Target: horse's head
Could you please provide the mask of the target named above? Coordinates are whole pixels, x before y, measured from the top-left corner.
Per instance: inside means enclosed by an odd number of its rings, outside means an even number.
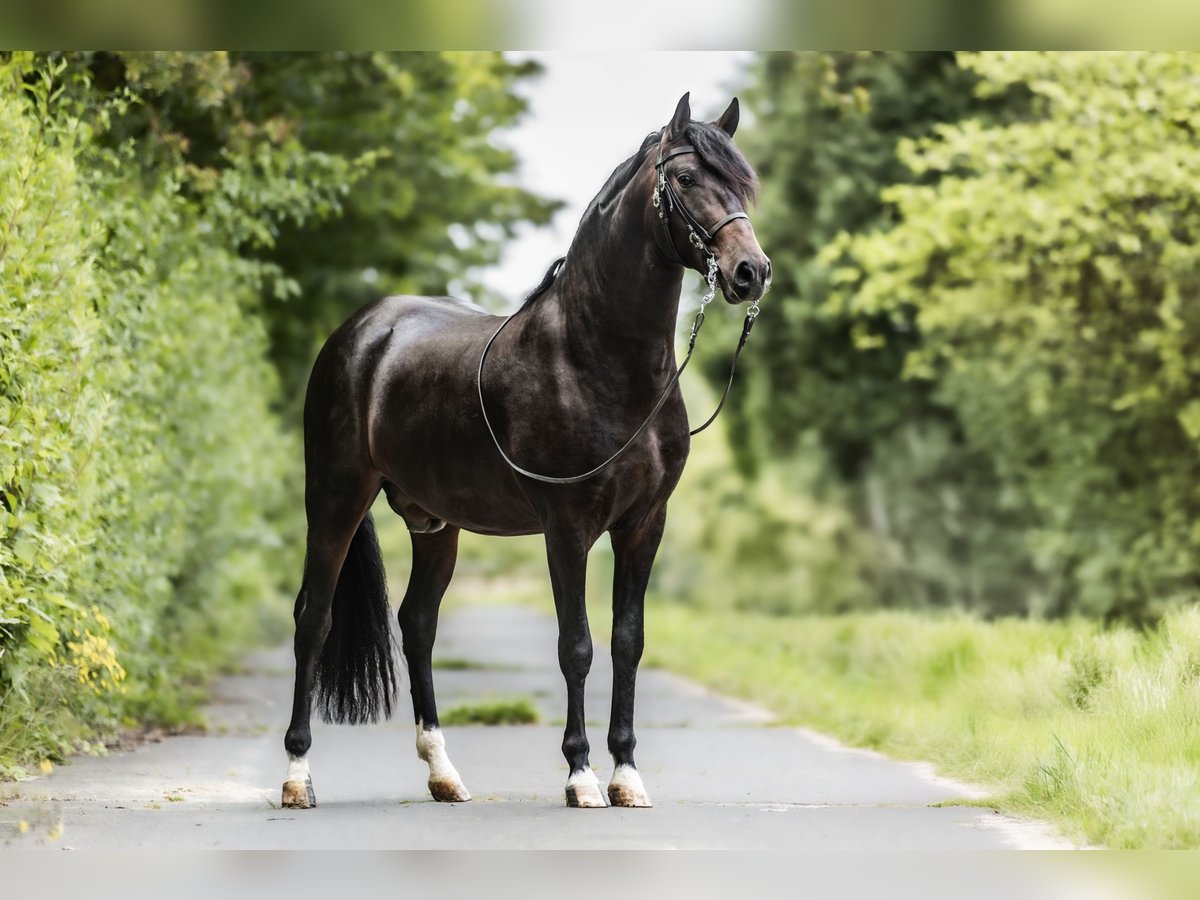
[[[656,158],[656,184],[654,196],[657,217],[665,228],[665,237],[684,264],[706,274],[710,255],[716,259],[718,283],[728,303],[755,302],[765,294],[771,279],[771,264],[758,242],[745,209],[757,197],[758,177],[731,140],[739,121],[739,104],[735,97],[719,119],[711,123],[694,122],[690,117],[689,94],[683,95],[669,124],[662,132]]]

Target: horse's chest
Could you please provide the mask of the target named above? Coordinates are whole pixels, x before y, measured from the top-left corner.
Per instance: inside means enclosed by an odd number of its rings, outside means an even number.
[[[688,440],[686,428],[674,429],[665,427],[648,429],[619,465],[614,481],[616,505],[631,505],[640,501],[655,502],[665,499],[673,490],[683,471],[688,451]]]

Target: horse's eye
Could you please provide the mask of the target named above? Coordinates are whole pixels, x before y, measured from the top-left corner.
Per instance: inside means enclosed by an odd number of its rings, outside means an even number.
[[[695,182],[693,176],[687,172],[683,172],[678,175],[679,184],[684,187],[691,187]]]

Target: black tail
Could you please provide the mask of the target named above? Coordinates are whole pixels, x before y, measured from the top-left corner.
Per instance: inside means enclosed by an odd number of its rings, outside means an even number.
[[[332,625],[316,667],[315,684],[317,707],[321,718],[328,722],[362,724],[390,717],[396,689],[395,646],[388,603],[385,572],[372,518],[368,513],[354,535],[339,577],[332,604]]]

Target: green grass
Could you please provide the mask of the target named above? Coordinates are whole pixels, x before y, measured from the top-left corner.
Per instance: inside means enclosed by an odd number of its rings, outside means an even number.
[[[448,726],[471,725],[487,725],[491,726],[508,725],[535,724],[539,721],[538,711],[532,701],[524,697],[511,697],[457,705],[439,716],[442,725]]]
[[[461,671],[519,671],[521,667],[502,663],[493,663],[458,657],[436,657],[432,660],[431,667],[436,670]]]
[[[716,689],[766,705],[791,722],[822,730],[855,745],[875,748],[896,757],[931,761],[944,774],[982,784],[993,793],[988,802],[1004,811],[1047,819],[1077,840],[1119,848],[1200,847],[1200,610],[1179,611],[1148,633],[1079,621],[1052,623],[1010,620],[987,623],[970,617],[883,613],[835,617],[785,617],[697,609],[660,603],[647,606],[647,663],[692,676]]]

